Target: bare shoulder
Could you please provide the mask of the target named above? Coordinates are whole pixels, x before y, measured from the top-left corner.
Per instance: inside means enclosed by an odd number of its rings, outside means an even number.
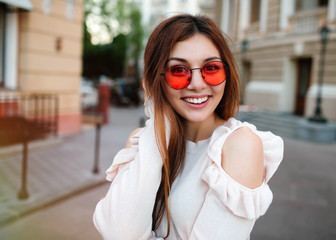
[[[142,130],[142,128],[138,128],[134,130],[133,130],[129,136],[126,144],[126,148],[131,148],[131,144],[130,139],[132,137],[140,131]]]
[[[264,160],[263,145],[260,137],[247,127],[241,127],[229,135],[225,142],[223,146],[222,153],[222,166],[225,171],[235,180],[241,184],[249,188],[255,188],[261,185],[263,180],[264,168]]]

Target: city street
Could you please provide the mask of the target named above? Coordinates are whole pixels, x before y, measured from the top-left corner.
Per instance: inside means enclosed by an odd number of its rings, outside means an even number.
[[[285,139],[285,157],[277,172],[269,182],[274,195],[274,200],[267,213],[257,221],[250,240],[327,240],[336,239],[336,189],[334,185],[336,181],[336,145],[331,145],[311,143],[290,139]],[[7,223],[0,227],[0,240],[28,240],[33,239],[50,240],[57,239],[67,240],[86,239],[91,240],[100,239],[99,234],[95,231],[92,221],[92,216],[96,203],[106,192],[109,185],[103,182],[103,169],[98,181],[77,193],[64,198]],[[111,162],[113,156],[106,156],[111,153],[106,148],[119,148],[123,146],[130,131],[138,126],[140,118],[144,116],[141,108],[135,109],[111,108],[111,121],[109,125],[104,127],[102,131],[101,162],[101,167],[105,169]],[[47,150],[36,150],[30,155],[33,156]],[[89,140],[93,137],[93,129],[86,131],[91,133]],[[71,147],[71,141],[67,140],[67,144]],[[114,133],[113,137],[106,135]]]

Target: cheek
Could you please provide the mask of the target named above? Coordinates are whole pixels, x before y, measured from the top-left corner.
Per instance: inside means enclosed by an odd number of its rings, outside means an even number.
[[[165,95],[167,100],[171,103],[173,103],[174,100],[179,99],[179,93],[178,91],[180,90],[175,90],[171,88],[171,87],[166,84],[165,85],[164,93]]]
[[[219,98],[222,98],[224,94],[226,82],[225,82],[220,85],[216,86],[213,88],[213,92],[217,95],[221,97]]]

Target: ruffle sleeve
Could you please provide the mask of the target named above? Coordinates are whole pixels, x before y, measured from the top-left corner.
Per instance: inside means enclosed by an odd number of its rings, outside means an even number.
[[[280,164],[283,157],[283,140],[270,132],[266,132],[258,131],[254,125],[245,122],[243,123],[235,119],[231,118],[223,125],[217,128],[213,134],[208,149],[208,156],[210,161],[210,165],[205,170],[203,174],[202,179],[208,184],[210,189],[215,193],[220,201],[234,214],[240,217],[251,219],[256,219],[265,213],[272,201],[273,195],[267,183],[273,175]],[[230,134],[237,129],[244,126],[248,127],[261,138],[263,144],[264,156],[264,180],[261,186],[253,189],[248,188],[242,185],[230,177],[222,168],[221,163],[222,148],[225,141]]]
[[[136,155],[138,151],[139,135],[140,133],[141,135],[141,130],[140,132],[136,134],[130,138],[131,146],[131,148],[125,148],[119,151],[114,158],[112,165],[106,170],[106,180],[107,180],[112,182],[117,174],[117,173],[122,171],[127,168],[127,163],[134,161]]]

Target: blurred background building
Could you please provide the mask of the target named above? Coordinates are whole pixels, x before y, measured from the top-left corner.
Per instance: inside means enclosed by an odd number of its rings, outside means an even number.
[[[335,66],[336,62],[336,1],[306,0],[298,0],[294,1],[288,0],[263,0],[259,1],[240,1],[238,22],[238,30],[235,39],[241,43],[243,79],[246,85],[246,103],[255,105],[261,109],[291,113],[302,116],[310,116],[314,115],[315,101],[318,91],[319,72],[321,67],[324,68],[324,73],[322,89],[322,107],[324,115],[331,120],[336,120],[336,80],[335,76],[336,72]],[[327,48],[324,65],[320,65],[322,44],[320,30],[326,25],[329,30]]]
[[[219,26],[221,22],[222,10],[222,0],[141,0],[137,1],[140,5],[142,9],[143,19],[143,24],[148,28],[149,32],[152,31],[155,26],[164,19],[178,13],[186,13],[196,14],[201,13],[211,17]]]
[[[83,0],[0,0],[0,98],[10,97],[15,98],[20,95],[43,94],[53,94],[57,96],[58,100],[58,134],[69,134],[79,132],[81,125],[80,90],[82,53],[83,11]]]

